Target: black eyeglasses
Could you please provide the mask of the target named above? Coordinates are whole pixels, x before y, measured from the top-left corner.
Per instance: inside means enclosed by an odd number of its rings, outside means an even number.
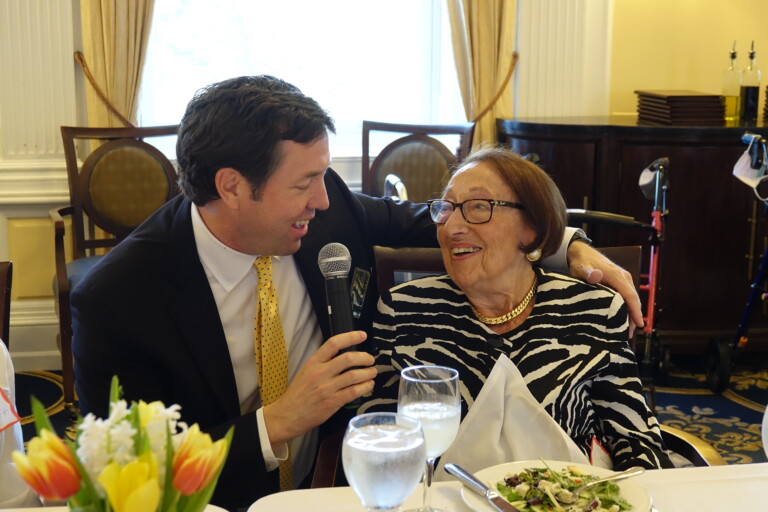
[[[432,220],[437,224],[445,224],[456,208],[459,208],[464,218],[468,223],[475,224],[481,224],[489,222],[492,218],[493,212],[495,206],[501,206],[525,210],[525,206],[520,203],[489,199],[473,199],[467,200],[461,203],[455,203],[451,201],[442,199],[434,199],[427,202]]]

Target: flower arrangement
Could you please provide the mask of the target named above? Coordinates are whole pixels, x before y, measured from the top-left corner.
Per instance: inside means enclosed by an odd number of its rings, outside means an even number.
[[[231,443],[232,428],[223,439],[214,442],[194,424],[190,427],[180,421],[179,405],[165,407],[161,402],[128,404],[121,398],[121,390],[117,377],[113,377],[110,392],[110,413],[107,419],[98,419],[89,413],[79,424],[76,442],[65,442],[55,434],[42,404],[33,397],[32,408],[38,436],[29,441],[26,455],[17,451],[12,454],[18,472],[24,481],[43,498],[50,500],[67,500],[70,510],[82,512],[200,512],[206,507],[212,495]]]

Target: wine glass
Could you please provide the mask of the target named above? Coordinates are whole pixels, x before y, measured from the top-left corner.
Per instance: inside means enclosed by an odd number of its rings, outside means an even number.
[[[416,488],[423,474],[426,455],[425,443],[420,421],[391,412],[363,413],[351,419],[346,430],[342,447],[342,458],[344,471],[348,482],[369,512],[397,511],[401,505]]]
[[[401,371],[398,401],[398,413],[410,417],[418,419],[421,423],[426,443],[426,473],[424,479],[423,507],[419,511],[424,512],[435,512],[431,506],[431,486],[436,458],[443,454],[450,446],[455,438],[460,424],[460,396],[458,390],[458,371],[450,367],[421,365],[408,367]]]

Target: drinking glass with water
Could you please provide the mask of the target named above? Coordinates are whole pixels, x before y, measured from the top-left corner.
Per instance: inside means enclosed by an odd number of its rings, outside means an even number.
[[[348,482],[369,512],[390,512],[397,511],[401,505],[415,489],[421,479],[424,469],[424,461],[427,456],[425,442],[421,426],[418,420],[390,412],[359,414],[349,422],[344,438],[342,449],[343,468]]]
[[[423,365],[405,368],[401,372],[398,400],[398,413],[420,420],[426,443],[426,472],[424,480],[424,501],[420,512],[435,512],[431,505],[431,485],[436,459],[446,451],[454,441],[459,428],[461,412],[460,407],[460,396],[458,390],[458,371],[452,368],[441,366],[429,366]]]

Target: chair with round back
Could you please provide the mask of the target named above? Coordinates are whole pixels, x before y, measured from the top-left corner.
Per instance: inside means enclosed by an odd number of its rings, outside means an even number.
[[[74,413],[75,407],[73,363],[71,348],[72,334],[69,292],[98,261],[108,249],[116,245],[153,212],[178,192],[176,171],[169,159],[156,147],[146,142],[146,138],[173,137],[178,129],[174,126],[118,128],[61,127],[70,193],[70,204],[64,207],[52,209],[49,213],[54,225],[55,268],[54,293],[59,319],[58,341],[62,358],[62,370],[65,405]],[[68,229],[64,217],[72,219],[69,229],[72,245],[71,258],[64,247]],[[78,142],[82,153],[87,154],[80,166],[78,159]],[[96,148],[89,152],[85,151],[92,146]]]
[[[469,154],[475,125],[473,122],[453,125],[412,125],[363,121],[362,188],[363,193],[379,197],[385,195],[385,181],[389,175],[395,175],[403,182],[409,200],[420,202],[439,196],[449,177],[454,166]],[[398,137],[393,141],[389,142],[372,161],[369,152],[371,148],[371,138],[377,138],[381,135],[389,138]],[[449,149],[446,145],[456,143],[454,150]]]

